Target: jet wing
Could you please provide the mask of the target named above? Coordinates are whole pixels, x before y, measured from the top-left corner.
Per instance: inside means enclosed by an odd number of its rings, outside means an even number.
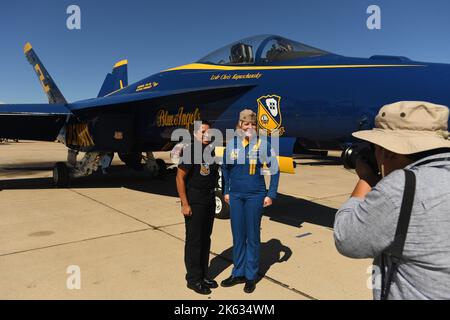
[[[12,105],[2,104],[0,107],[0,138],[46,141],[54,141],[65,122],[67,117],[72,114],[65,104],[24,104]]]
[[[235,85],[208,87],[191,88],[171,90],[163,90],[144,93],[120,94],[80,101],[69,104],[68,107],[71,111],[80,111],[86,109],[108,107],[142,101],[166,98],[176,98],[183,102],[183,97],[191,95],[195,95],[197,97],[211,97],[215,95],[236,95],[241,94],[255,87],[257,85]]]
[[[70,104],[41,104],[7,105],[0,105],[0,138],[45,141],[54,141],[69,116],[85,110],[90,110],[98,108],[101,110],[114,107],[122,107],[134,103],[144,102],[159,99],[176,99],[182,101],[187,98],[193,96],[204,101],[208,101],[216,99],[221,96],[228,96],[241,94],[256,86],[254,85],[235,85],[231,86],[227,86],[192,88],[187,89],[154,91],[147,93],[140,93],[113,95],[103,97],[80,101]]]

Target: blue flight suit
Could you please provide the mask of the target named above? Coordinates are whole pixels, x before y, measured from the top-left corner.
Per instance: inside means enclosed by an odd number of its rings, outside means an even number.
[[[265,196],[276,199],[279,177],[278,164],[275,153],[272,149],[267,137],[255,138],[249,141],[236,136],[227,146],[222,166],[222,174],[224,194],[230,194],[230,215],[233,238],[233,259],[234,267],[232,273],[234,277],[244,276],[248,280],[256,280],[259,268],[260,246],[260,227],[263,209],[263,204]],[[263,170],[271,174],[269,190],[266,188]]]

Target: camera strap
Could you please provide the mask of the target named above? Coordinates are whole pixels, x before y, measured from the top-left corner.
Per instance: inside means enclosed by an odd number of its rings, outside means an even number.
[[[382,274],[382,279],[381,300],[387,300],[388,296],[389,296],[391,284],[394,276],[400,263],[404,247],[412,210],[416,186],[416,177],[413,171],[405,168],[405,185],[401,207],[394,240],[387,252],[382,254],[382,262],[381,266]],[[385,275],[385,261],[386,255],[390,257],[392,262],[391,266],[388,269],[387,273]]]

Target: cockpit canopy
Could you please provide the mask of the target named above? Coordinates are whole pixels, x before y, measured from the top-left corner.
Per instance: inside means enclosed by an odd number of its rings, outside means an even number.
[[[319,49],[308,46],[298,42],[274,35],[261,35],[243,39],[226,46],[211,53],[198,61],[199,63],[229,65],[252,64],[262,64],[290,60],[307,57],[312,57],[330,54],[330,53]]]

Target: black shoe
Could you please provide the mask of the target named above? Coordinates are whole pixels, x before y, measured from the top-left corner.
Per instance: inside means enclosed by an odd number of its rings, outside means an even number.
[[[256,280],[247,280],[244,287],[244,292],[248,293],[252,293],[255,290],[256,286]]]
[[[221,284],[222,287],[230,287],[236,285],[236,284],[245,283],[246,281],[245,277],[234,277],[232,274],[230,277],[222,281]]]
[[[218,287],[218,285],[216,281],[211,279],[205,278],[203,281],[206,286],[210,288],[214,288],[213,289]]]
[[[206,295],[211,293],[211,292],[210,288],[204,283],[202,282],[198,282],[194,284],[189,284],[188,282],[187,286],[188,288],[196,292],[196,293]]]

